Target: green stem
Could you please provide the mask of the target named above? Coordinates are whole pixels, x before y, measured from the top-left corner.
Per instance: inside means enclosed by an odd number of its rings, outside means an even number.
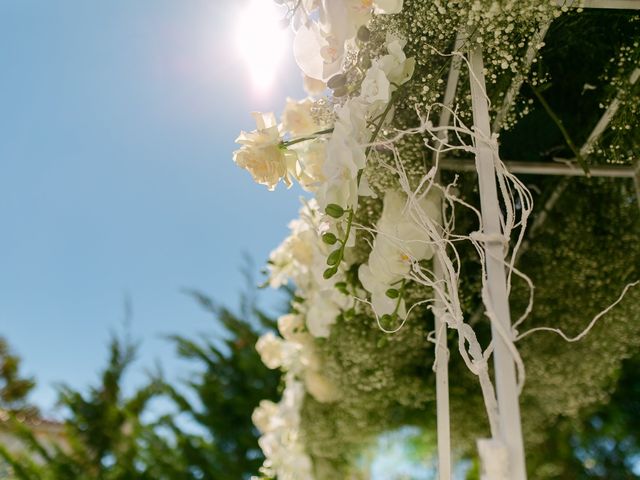
[[[562,121],[551,108],[546,100],[539,91],[538,89],[531,85],[532,90],[544,108],[547,113],[559,129],[563,136],[567,144],[574,154],[578,162],[583,169],[586,175],[589,176],[589,169],[588,164],[571,138]]]
[[[370,138],[368,146],[365,151],[365,159],[367,159],[373,147],[372,143],[375,141],[390,110],[399,97],[400,88],[393,93],[389,102],[386,106],[382,114],[375,118],[381,118]],[[343,260],[346,245],[351,233],[354,217],[354,213],[353,209],[348,209],[347,224],[345,231],[345,235],[344,239],[340,240],[341,246],[340,246],[338,259],[336,266],[340,265]],[[357,179],[357,185],[359,186],[364,169],[358,170]]]
[[[406,280],[402,278],[402,282],[400,288],[398,292],[398,297],[397,301],[396,306],[392,314],[393,317],[397,316],[398,311],[401,303],[403,299]]]
[[[396,100],[398,99],[399,95],[395,95],[401,90],[396,90],[392,95],[390,100],[385,109],[380,116],[380,120],[375,129],[369,141],[370,144],[365,151],[365,157],[368,158],[370,152],[373,146],[372,144],[376,139],[379,133],[386,118]],[[358,182],[359,182],[361,171],[359,171]]]
[[[398,91],[397,89],[392,96],[389,102],[380,116],[380,120],[371,136],[369,141],[370,145],[365,149],[365,159],[367,159],[373,146],[372,144],[376,139],[388,114],[398,97],[396,94]],[[354,210],[350,208],[348,216],[345,237],[342,242],[338,265],[342,262],[347,241],[348,241],[350,234],[354,217]],[[357,185],[359,186],[364,169],[358,170],[357,179]]]
[[[327,129],[320,131],[316,132],[310,136],[302,137],[295,139],[287,141],[282,141],[280,146],[286,147],[309,140],[313,140],[318,138],[318,136],[328,134],[333,132],[333,128],[329,128],[331,129]]]

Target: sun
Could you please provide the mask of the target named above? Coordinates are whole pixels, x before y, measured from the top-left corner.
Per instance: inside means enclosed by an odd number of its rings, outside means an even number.
[[[235,38],[238,52],[248,68],[251,80],[257,90],[266,91],[272,86],[274,82],[288,44],[288,31],[282,27],[283,11],[272,0],[250,0],[239,14]]]

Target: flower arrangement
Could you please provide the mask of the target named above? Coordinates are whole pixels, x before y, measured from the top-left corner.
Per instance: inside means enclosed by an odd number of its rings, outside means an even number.
[[[290,235],[269,257],[269,285],[275,289],[289,283],[296,287],[290,313],[278,319],[279,336],[267,332],[255,345],[266,366],[285,372],[281,402],[263,401],[252,417],[262,436],[259,443],[267,458],[262,473],[265,477],[296,480],[349,477],[356,454],[379,433],[410,423],[432,428],[435,420],[424,413],[434,406],[432,344],[440,333],[432,328],[434,314],[456,333],[459,360],[452,359],[451,372],[462,379],[477,378],[452,395],[453,408],[465,409],[464,432],[458,434],[459,452],[468,448],[470,440],[495,427],[495,396],[487,365],[492,349],[487,326],[473,320],[486,294],[484,243],[503,241],[517,319],[514,330],[530,316],[533,280],[541,280],[543,296],[552,297],[552,272],[526,261],[516,267],[521,246],[536,255],[525,230],[533,208],[533,193],[498,160],[498,135],[486,139],[471,125],[471,91],[461,85],[453,103],[445,101],[451,64],[468,62],[461,51],[482,47],[494,130],[505,130],[507,152],[522,123],[532,116],[532,98],[512,90],[526,79],[535,99],[554,78],[549,72],[533,68],[536,53],[546,45],[542,38],[553,21],[583,16],[581,9],[570,11],[550,1],[492,1],[346,0],[342,1],[280,0],[295,32],[294,53],[310,97],[299,101],[288,99],[279,124],[273,114],[255,113],[256,131],[241,133],[233,160],[269,189],[295,181],[314,198],[303,201],[299,218],[290,222]],[[441,173],[440,162],[444,157],[467,158],[484,142],[495,154],[502,213],[502,236],[488,239],[483,233],[475,180]],[[574,397],[592,384],[601,391],[618,362],[636,342],[629,338],[620,342],[612,361],[589,381],[564,394],[557,392],[553,408],[541,408],[538,419],[573,413],[596,399]],[[525,364],[530,365],[528,380],[540,388],[523,393],[524,406],[539,403],[549,388],[540,354],[546,347],[533,337],[512,349],[522,387]],[[626,88],[622,112],[638,109],[633,87],[624,82],[638,50],[637,42],[620,49],[615,85]],[[618,145],[636,145],[637,131],[630,127],[631,135],[619,136],[607,147],[597,144],[599,154]],[[625,194],[604,184],[600,187],[613,202]],[[557,325],[575,325],[576,311]],[[460,67],[459,75],[473,83],[473,75]],[[544,317],[534,315],[529,324],[544,324]],[[622,219],[634,214],[627,210],[616,213]],[[573,405],[561,403],[573,394]],[[581,225],[569,222],[574,234]],[[623,316],[637,310],[637,302]],[[640,259],[637,245],[631,253]],[[479,416],[483,404],[488,415]],[[636,324],[623,330],[638,331]],[[494,322],[490,308],[485,314]]]

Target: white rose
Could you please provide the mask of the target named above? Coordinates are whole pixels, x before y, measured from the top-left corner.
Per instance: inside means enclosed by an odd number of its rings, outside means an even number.
[[[304,320],[301,315],[293,314],[286,314],[279,317],[277,321],[278,329],[281,335],[288,341],[293,341],[304,333]]]
[[[260,356],[263,363],[270,369],[275,369],[280,367],[284,364],[285,358],[285,348],[284,341],[276,337],[272,332],[268,332],[260,337],[257,342],[255,347]]]
[[[236,150],[233,154],[234,162],[239,166],[249,171],[256,182],[267,186],[269,190],[274,190],[278,182],[283,178],[287,186],[292,186],[288,176],[288,171],[295,167],[295,154],[280,148],[280,133],[273,113],[264,114],[254,111],[253,115],[257,124],[257,130],[250,132],[242,132],[236,140],[241,146],[240,150]]]
[[[312,242],[315,238],[313,232],[309,232],[307,224],[301,220],[296,219],[290,222],[291,235],[284,240],[282,244],[278,247],[270,254],[268,267],[270,271],[269,283],[272,288],[277,288],[287,283],[290,278],[296,283],[302,282],[308,271],[308,266],[313,260],[313,253]]]
[[[315,123],[311,114],[311,108],[314,102],[310,99],[306,99],[298,102],[290,98],[287,98],[285,108],[283,112],[282,119],[283,128],[294,136],[305,136],[314,133],[318,130],[318,125]]]
[[[279,405],[284,416],[290,417],[290,422],[295,426],[299,420],[299,411],[305,395],[305,390],[303,384],[300,382],[295,380],[293,381],[288,381],[286,386],[283,392],[281,401]]]
[[[315,342],[312,336],[306,333],[305,336],[298,339],[301,347],[299,360],[301,365],[306,369],[316,370],[320,368],[321,362],[319,357],[315,346]]]
[[[268,400],[261,400],[258,406],[253,412],[252,417],[252,421],[259,431],[264,434],[277,428],[277,416],[279,412],[279,408],[277,404]]]
[[[288,242],[286,240],[277,248],[271,252],[269,259],[269,263],[268,267],[269,271],[269,285],[273,288],[278,288],[283,285],[287,284],[289,279],[292,275],[292,270],[294,267],[293,262],[289,248]]]
[[[285,458],[286,466],[278,471],[278,478],[284,480],[314,480],[314,477],[312,473],[313,467],[311,459],[304,451],[294,451],[288,450]]]
[[[280,441],[279,435],[273,432],[270,432],[263,435],[258,439],[258,443],[261,449],[267,458],[272,459],[276,459],[281,452],[283,447]]]
[[[330,289],[326,291],[316,291],[307,301],[309,306],[306,317],[306,322],[309,332],[315,337],[328,337],[330,332],[330,328],[335,322],[340,313],[339,309],[331,299],[332,293]]]
[[[308,370],[305,374],[304,380],[307,391],[318,401],[322,403],[328,403],[336,401],[339,397],[339,392],[336,387],[332,384],[328,378],[316,371]]]
[[[296,172],[297,179],[305,190],[312,191],[325,181],[325,177],[323,172],[323,168],[327,153],[326,147],[327,143],[325,139],[316,139],[316,140],[300,143],[301,147],[296,150],[298,157],[298,168]]]
[[[316,237],[315,233],[308,229],[296,232],[289,237],[290,250],[293,260],[299,264],[307,267],[311,265],[313,261],[313,256],[314,252],[313,247]]]
[[[283,152],[276,146],[257,147],[243,146],[241,149],[234,152],[234,162],[239,166],[247,170],[252,176],[256,183],[267,186],[269,190],[273,191],[280,180],[287,177],[287,167],[285,158]],[[291,185],[288,181],[286,185]]]

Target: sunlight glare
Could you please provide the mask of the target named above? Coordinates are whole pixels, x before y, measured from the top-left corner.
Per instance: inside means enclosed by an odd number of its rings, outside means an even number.
[[[239,15],[236,34],[236,42],[240,55],[246,63],[253,85],[261,91],[265,91],[273,84],[287,45],[288,40],[287,30],[281,27],[283,15],[282,11],[271,0],[251,0]]]

